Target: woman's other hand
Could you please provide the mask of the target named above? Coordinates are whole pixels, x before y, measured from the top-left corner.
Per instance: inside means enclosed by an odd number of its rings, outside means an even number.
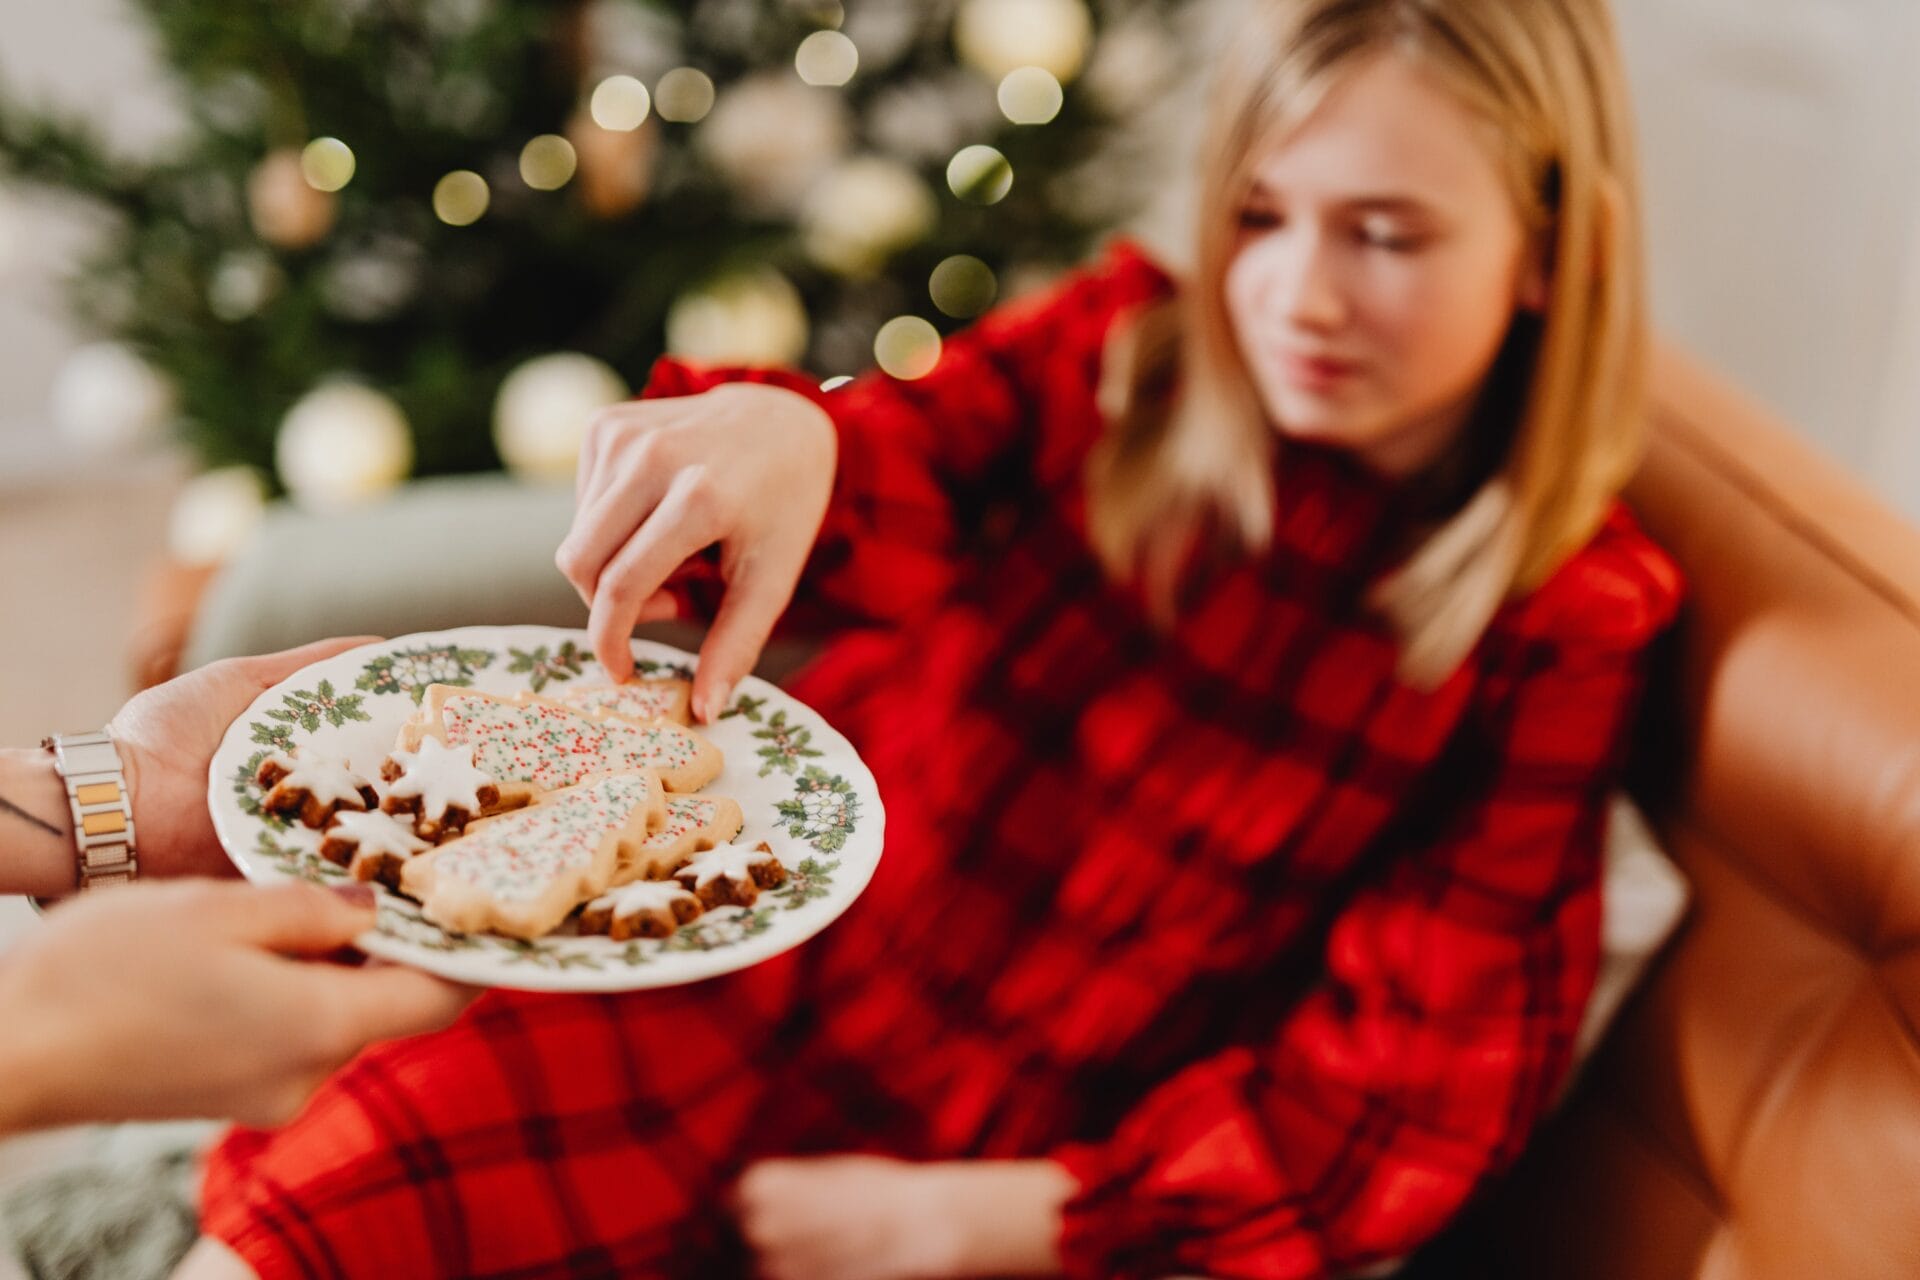
[[[915,1163],[880,1157],[850,1155],[762,1161],[747,1168],[735,1188],[735,1210],[741,1233],[757,1255],[760,1274],[768,1280],[936,1280],[943,1277],[1052,1274],[1059,1270],[1060,1209],[1074,1191],[1074,1179],[1060,1165],[1048,1160],[986,1160]]]
[[[233,876],[236,871],[215,837],[207,804],[209,763],[228,727],[261,693],[304,667],[374,640],[375,636],[325,640],[278,653],[217,661],[143,692],[124,705],[107,727],[117,746],[125,773],[133,812],[141,877]]]
[[[282,1123],[291,1117],[326,1076],[370,1042],[420,1033],[449,1023],[476,994],[412,969],[372,965],[355,968],[318,961],[375,924],[370,894],[355,902],[338,892],[299,882],[266,888],[188,881],[98,890],[50,911],[44,927],[29,931],[0,958],[0,1130],[80,1122],[183,1117],[227,1117],[258,1126]]]

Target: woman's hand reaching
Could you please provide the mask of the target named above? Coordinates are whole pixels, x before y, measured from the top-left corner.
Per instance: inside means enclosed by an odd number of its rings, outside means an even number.
[[[709,723],[725,709],[734,686],[751,671],[775,624],[788,605],[825,514],[835,474],[837,439],[833,423],[821,408],[796,391],[740,382],[688,397],[629,402],[604,410],[590,427],[579,467],[574,524],[556,554],[557,565],[591,608],[589,630],[597,658],[612,679],[624,679],[633,670],[628,640],[636,624],[673,616],[674,600],[661,586],[685,560],[717,542],[726,592],[701,653],[692,696],[695,717]]]

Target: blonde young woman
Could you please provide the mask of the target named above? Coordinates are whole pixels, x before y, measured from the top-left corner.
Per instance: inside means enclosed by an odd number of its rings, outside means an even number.
[[[590,601],[597,654],[617,676],[637,620],[711,610],[695,707],[717,715],[778,619],[842,632],[795,688],[860,746],[888,803],[888,850],[873,885],[840,923],[800,951],[723,981],[623,999],[487,997],[454,1030],[363,1056],[289,1129],[232,1136],[212,1161],[201,1266],[296,1275],[731,1275],[844,1279],[952,1275],[1311,1277],[1355,1271],[1415,1249],[1518,1151],[1563,1077],[1597,960],[1600,838],[1650,642],[1676,611],[1678,576],[1616,501],[1636,454],[1645,341],[1635,179],[1614,36],[1603,0],[1266,0],[1238,34],[1206,136],[1197,267],[1180,283],[1125,244],[1048,295],[990,314],[917,383],[873,375],[827,394],[797,375],[661,365],[645,401],[610,411],[594,429],[561,566]]]

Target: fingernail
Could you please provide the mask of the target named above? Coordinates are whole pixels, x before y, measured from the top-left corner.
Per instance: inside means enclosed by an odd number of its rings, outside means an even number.
[[[350,905],[360,909],[371,910],[375,907],[376,896],[370,885],[358,882],[329,885],[331,891]]]
[[[732,686],[723,682],[709,696],[704,717],[706,723],[713,723],[725,712],[729,705]]]

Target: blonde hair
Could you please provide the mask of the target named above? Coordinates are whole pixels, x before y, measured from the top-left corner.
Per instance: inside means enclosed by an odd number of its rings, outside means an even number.
[[[1640,459],[1648,339],[1636,169],[1625,88],[1611,15],[1604,0],[1256,0],[1217,81],[1201,158],[1197,260],[1178,298],[1119,325],[1107,351],[1100,397],[1110,428],[1089,462],[1089,520],[1094,546],[1111,575],[1140,579],[1158,617],[1172,617],[1181,567],[1209,535],[1252,553],[1267,547],[1275,522],[1271,453],[1277,445],[1234,339],[1224,299],[1235,221],[1261,147],[1303,122],[1344,71],[1386,49],[1412,57],[1490,127],[1521,222],[1543,248],[1553,279],[1535,350],[1507,391],[1519,406],[1511,442],[1484,483],[1377,585],[1369,601],[1401,638],[1401,677],[1428,688],[1447,679],[1471,650],[1504,600],[1530,592],[1591,537]],[[1477,420],[1470,431],[1501,427]]]

